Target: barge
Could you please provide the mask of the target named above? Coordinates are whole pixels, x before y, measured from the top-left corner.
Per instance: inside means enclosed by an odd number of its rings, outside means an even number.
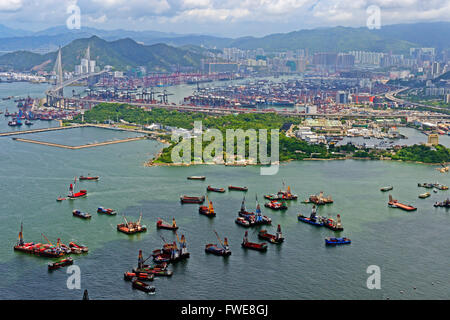
[[[205,196],[198,197],[192,196],[187,196],[185,195],[180,197],[180,200],[182,204],[186,203],[199,204],[203,204],[205,200]]]
[[[223,188],[216,188],[209,186],[208,185],[207,190],[208,192],[212,192],[225,193],[225,189]]]
[[[284,240],[284,238],[281,231],[281,227],[282,226],[278,225],[277,230],[275,235],[270,234],[264,229],[259,231],[258,236],[261,239],[269,241],[271,243],[277,244],[281,244]]]
[[[231,186],[232,185],[228,186],[229,191],[230,190],[241,191],[247,192],[248,191],[248,187],[245,187]]]
[[[117,213],[116,211],[110,208],[98,207],[97,212],[98,213],[110,215],[116,215]]]
[[[267,249],[267,244],[265,243],[257,243],[249,242],[248,239],[248,231],[246,231],[244,236],[243,241],[241,244],[242,247],[246,249],[250,249],[260,251],[266,251]]]
[[[217,232],[215,231],[214,231],[218,240],[219,240],[220,246],[220,247],[216,244],[207,244],[205,247],[205,252],[208,253],[221,256],[227,256],[231,255],[231,251],[229,248],[228,240],[225,236],[223,244]]]
[[[147,227],[145,225],[141,225],[142,214],[141,212],[139,220],[136,222],[128,222],[126,218],[124,216],[125,223],[117,225],[117,229],[118,231],[129,235],[143,232],[147,231]]]
[[[48,265],[48,270],[50,271],[58,269],[62,267],[63,267],[74,264],[73,263],[73,259],[71,257],[67,257],[67,258],[54,262],[49,262]]]
[[[410,205],[403,204],[399,202],[398,201],[398,200],[393,199],[391,195],[389,195],[389,197],[388,206],[392,208],[398,208],[407,211],[413,211],[417,210],[417,208]]]
[[[331,245],[335,246],[336,245],[351,244],[351,240],[350,239],[345,237],[339,238],[331,237],[327,237],[325,240],[325,244],[327,245]]]
[[[84,219],[91,219],[92,216],[88,213],[82,212],[79,210],[73,210],[72,212],[73,216]]]
[[[276,200],[273,200],[265,204],[265,207],[269,208],[273,210],[287,210],[288,208],[285,202],[284,201],[280,202]]]
[[[158,218],[158,220],[156,224],[156,227],[159,229],[163,229],[176,231],[178,228],[176,222],[174,217],[171,224],[164,221],[160,218]]]
[[[212,201],[208,201],[210,200],[207,198],[207,202],[210,204],[207,206],[200,206],[199,209],[199,214],[201,214],[210,217],[215,217],[216,215],[215,211],[214,210]]]

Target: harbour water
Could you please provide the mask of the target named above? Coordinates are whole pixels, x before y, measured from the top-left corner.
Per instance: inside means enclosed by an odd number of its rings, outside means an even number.
[[[438,172],[435,166],[387,161],[346,160],[342,161],[307,161],[282,164],[276,176],[261,176],[258,167],[195,166],[191,167],[144,167],[143,163],[160,151],[161,143],[146,140],[81,150],[68,150],[17,142],[9,138],[0,138],[0,221],[2,228],[0,235],[0,299],[81,299],[84,289],[88,289],[90,299],[249,299],[419,299],[450,299],[450,275],[448,271],[450,210],[433,207],[433,203],[447,198],[450,191],[440,191],[423,200],[417,196],[425,190],[416,186],[418,182],[438,182],[449,185],[449,176]],[[262,207],[263,213],[273,219],[273,225],[267,229],[273,234],[280,223],[286,240],[282,245],[270,245],[266,253],[243,250],[240,246],[245,229],[234,223],[243,197],[243,192],[209,193],[218,216],[212,219],[199,215],[197,205],[180,205],[179,195],[203,195],[208,185],[225,188],[229,185],[247,186],[246,203],[251,212],[255,209],[255,194],[263,205],[262,195],[280,190],[283,180],[300,199],[289,203],[287,212],[278,212]],[[169,222],[174,216],[180,228],[178,233],[186,236],[190,258],[173,266],[173,278],[155,278],[156,295],[148,295],[132,289],[130,283],[123,280],[123,273],[136,266],[138,252],[141,248],[146,256],[163,244],[160,235],[169,242],[177,239],[171,231],[158,231],[155,226],[158,216]],[[54,243],[58,237],[66,244],[72,240],[89,246],[89,254],[73,257],[81,272],[81,290],[67,288],[68,275],[65,268],[49,273],[46,264],[50,260],[12,251],[22,221],[25,241],[45,242],[41,232]],[[318,209],[320,215],[341,215],[345,230],[340,234],[352,239],[352,245],[332,248],[324,246],[324,238],[336,234],[330,230],[318,228],[297,221],[297,213],[309,214],[312,206],[300,203],[310,195],[321,191],[333,197],[335,203]],[[72,144],[127,137],[130,133],[90,128],[43,133],[39,138],[62,144],[70,139]],[[74,177],[88,174],[101,176],[98,182],[80,182],[79,187],[88,190],[88,197],[72,201],[55,202],[58,196],[67,194],[69,185]],[[116,225],[123,221],[122,214],[136,221],[141,211],[148,232],[130,237],[117,232]],[[228,237],[232,255],[226,259],[205,254],[204,247],[206,243],[217,243],[214,230],[222,237]],[[403,202],[412,204],[419,209],[410,213],[387,207],[388,194],[378,190],[385,185],[394,185],[392,195]],[[370,264],[381,267],[381,290],[369,290],[366,285]],[[114,208],[120,213],[114,217],[95,214],[97,206]],[[75,218],[71,214],[73,209],[90,212],[93,216],[90,222]],[[206,181],[190,181],[185,178],[191,175],[206,175]],[[258,241],[256,229],[249,229],[250,241]],[[4,120],[0,119],[1,131],[8,130]]]

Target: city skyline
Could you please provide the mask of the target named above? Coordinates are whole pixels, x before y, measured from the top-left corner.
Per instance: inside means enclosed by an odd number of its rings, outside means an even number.
[[[10,28],[37,32],[52,27],[64,25],[71,14],[66,10],[75,4],[80,8],[81,20],[81,27],[92,27],[107,30],[123,29],[137,31],[156,31],[183,34],[204,34],[228,37],[253,36],[262,36],[275,33],[335,26],[360,27],[366,26],[368,16],[367,7],[374,5],[380,8],[381,26],[385,25],[418,22],[450,21],[450,0],[421,1],[417,0],[407,0],[397,1],[383,0],[350,2],[338,0],[256,0],[238,1],[194,0],[152,0],[148,1],[134,0],[127,1],[119,0],[97,1],[62,1],[48,0],[36,2],[27,0],[5,0],[0,2],[0,17],[2,24]]]

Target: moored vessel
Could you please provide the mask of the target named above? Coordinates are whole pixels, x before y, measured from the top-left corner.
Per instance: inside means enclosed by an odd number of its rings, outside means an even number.
[[[81,190],[77,192],[73,191],[76,189],[77,179],[75,176],[74,183],[75,184],[70,184],[68,198],[73,200],[74,199],[82,198],[83,197],[87,196],[87,190]]]
[[[219,240],[220,246],[220,247],[216,244],[207,244],[205,247],[205,251],[206,253],[210,253],[221,256],[227,256],[231,255],[231,251],[229,248],[228,240],[225,236],[223,244],[217,232],[215,230],[214,232],[218,240]]]
[[[285,202],[284,201],[280,202],[276,200],[273,200],[265,204],[265,207],[269,208],[273,210],[287,210],[288,208]]]
[[[208,205],[209,206],[200,206],[199,209],[199,214],[201,214],[210,217],[215,217],[216,215],[216,213],[215,213],[212,201],[209,200],[207,196],[206,198]]]
[[[91,181],[95,181],[99,180],[99,176],[80,176],[79,179],[81,181],[86,180]]]
[[[97,212],[98,213],[110,215],[116,215],[117,213],[116,211],[110,208],[98,207]]]
[[[91,219],[92,216],[88,213],[82,212],[79,210],[73,210],[72,212],[73,216],[78,217],[84,219]]]
[[[189,180],[204,180],[207,178],[204,176],[190,176],[186,178]]]
[[[145,225],[141,225],[142,214],[141,212],[139,220],[136,222],[128,222],[126,218],[124,216],[125,223],[117,225],[117,230],[121,232],[129,235],[143,232],[147,231],[147,227]]]
[[[180,199],[181,203],[185,203],[202,204],[205,200],[205,196],[198,197],[194,196],[189,196],[183,195],[185,196],[181,196]]]
[[[257,243],[249,242],[248,239],[248,231],[246,231],[244,236],[243,241],[241,244],[242,247],[246,249],[250,249],[260,251],[266,251],[267,249],[267,244],[265,243]]]
[[[410,205],[403,204],[399,202],[395,198],[394,200],[390,194],[389,197],[388,206],[394,208],[399,208],[406,211],[413,211],[417,210],[417,208]]]
[[[247,192],[248,191],[248,187],[245,187],[231,186],[232,185],[228,186],[229,191],[230,190],[241,191]]]
[[[279,223],[277,229],[277,230],[275,235],[271,234],[268,233],[267,230],[264,229],[259,231],[258,236],[261,239],[269,241],[270,243],[279,244],[283,242],[284,240],[284,238],[281,231],[281,227]]]
[[[149,293],[155,292],[155,287],[149,285],[140,280],[137,279],[139,278],[133,278],[132,281],[132,287],[136,289],[140,290],[144,292]]]
[[[208,185],[207,190],[208,192],[212,192],[225,193],[225,189],[223,188],[216,188],[209,186]]]
[[[48,265],[48,270],[55,270],[65,266],[72,265],[73,263],[73,259],[70,257],[66,257],[68,258],[65,258],[55,262],[49,262]]]
[[[385,186],[387,187],[382,187],[380,190],[380,191],[385,192],[392,190],[393,190],[393,186]]]
[[[316,213],[316,209],[315,204],[312,209],[312,211],[310,217],[304,216],[303,214],[299,213],[298,216],[298,220],[302,222],[310,224],[316,226],[322,226],[324,225],[323,221],[319,218],[317,217]]]
[[[422,199],[430,197],[432,195],[428,192],[425,193],[422,194],[421,193],[418,197]]]
[[[331,237],[327,237],[325,240],[325,244],[328,245],[338,245],[347,244],[351,244],[351,240],[350,239],[345,237],[339,238]]]
[[[173,230],[174,231],[178,229],[176,222],[174,217],[171,224],[164,221],[160,218],[158,218],[158,220],[156,224],[156,227],[159,229]]]

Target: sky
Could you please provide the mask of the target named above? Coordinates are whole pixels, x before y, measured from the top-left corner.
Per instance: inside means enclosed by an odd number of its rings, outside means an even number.
[[[0,0],[0,23],[12,28],[36,31],[65,24],[72,12],[66,12],[71,5],[77,5],[80,10],[80,22],[82,27],[93,27],[101,29],[152,30],[179,33],[192,33],[234,37],[251,35],[258,36],[275,33],[332,26],[349,26],[354,27],[365,26],[368,18],[367,8],[374,5],[380,8],[380,19],[381,25],[418,22],[450,21],[450,0],[76,0]]]

